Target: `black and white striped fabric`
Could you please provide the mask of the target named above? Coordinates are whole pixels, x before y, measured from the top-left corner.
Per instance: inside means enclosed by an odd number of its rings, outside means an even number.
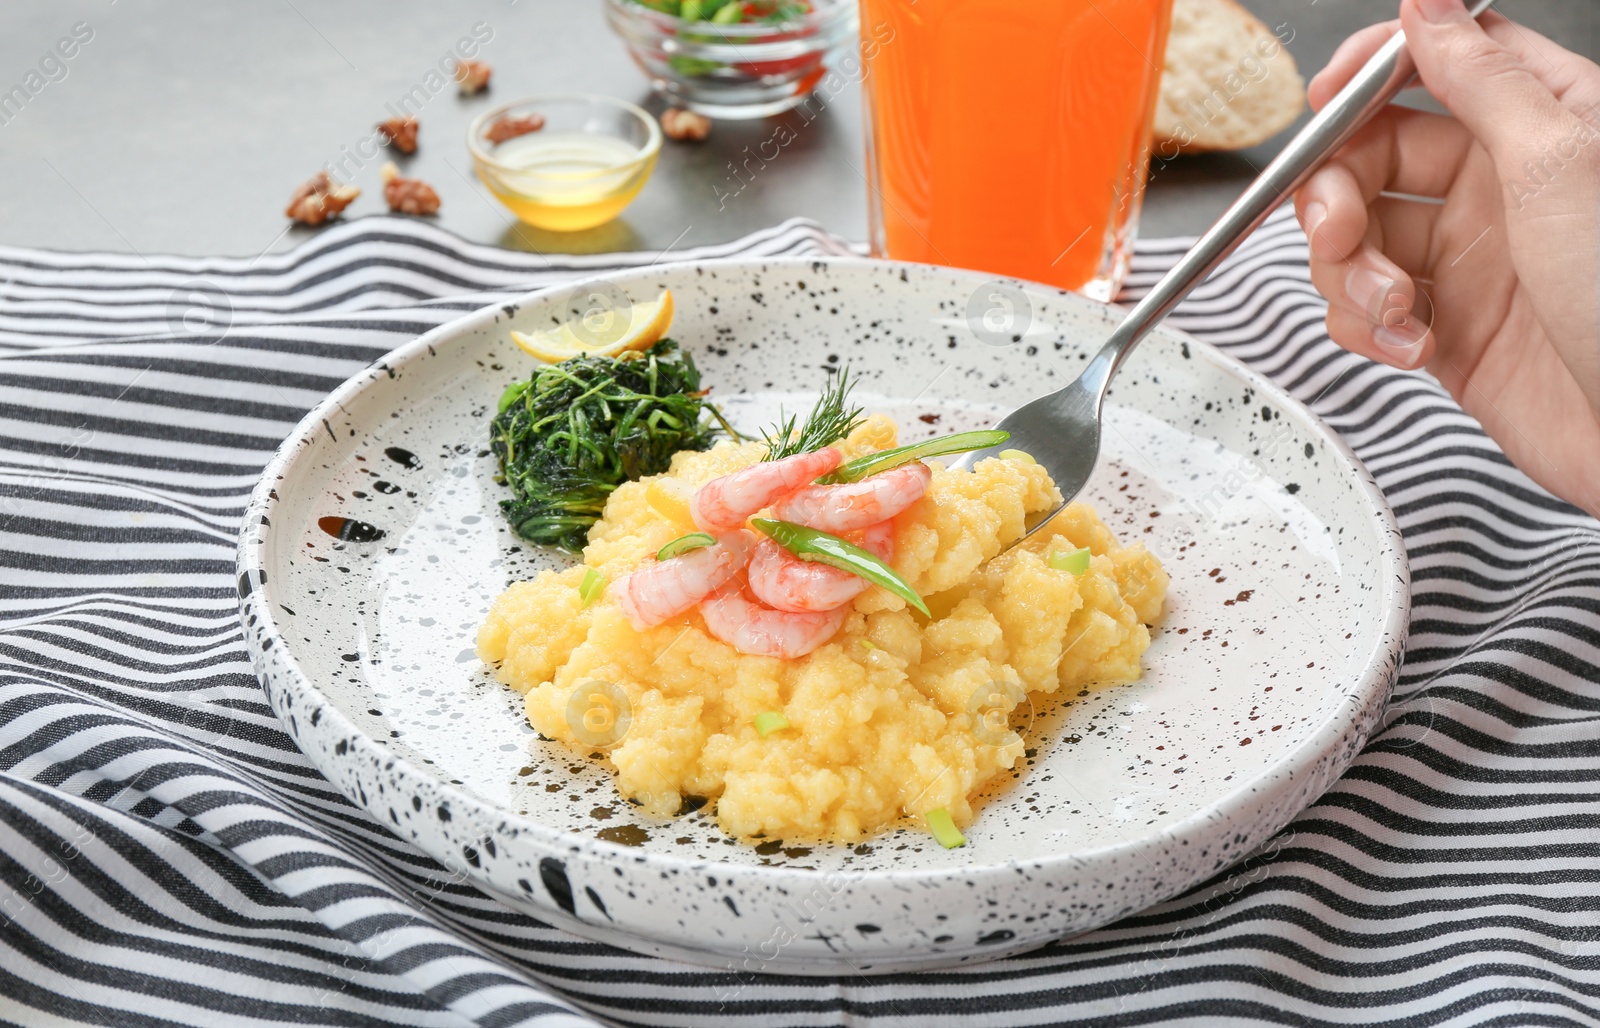
[[[1293,1025],[1600,1025],[1600,525],[1530,484],[1430,378],[1381,368],[1342,352],[1326,339],[1299,229],[1279,215],[1183,306],[1175,321],[1281,382],[1343,433],[1382,483],[1406,530],[1416,599],[1409,658],[1387,723],[1338,786],[1251,859],[1183,897],[1100,931],[1009,960],[937,974],[817,979],[736,976],[629,954],[578,939],[502,908],[387,832],[332,789],[297,751],[265,703],[243,653],[231,573],[236,523],[261,466],[304,411],[348,375],[421,332],[499,298],[603,268],[653,262],[657,255],[549,259],[470,244],[415,220],[367,219],[332,227],[298,250],[251,261],[0,251],[0,1023],[48,1025],[447,1025],[880,1026],[1140,1025],[1218,1020]],[[846,243],[794,221],[727,246],[665,257],[848,252]],[[1141,243],[1132,290],[1148,285],[1184,248],[1180,240]]]

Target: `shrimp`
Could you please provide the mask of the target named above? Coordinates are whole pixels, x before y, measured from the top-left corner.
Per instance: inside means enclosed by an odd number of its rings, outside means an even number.
[[[634,627],[640,631],[668,620],[690,609],[745,568],[755,539],[754,533],[741,529],[720,534],[716,543],[661,562],[652,561],[618,580],[609,591]]]
[[[842,461],[842,453],[835,447],[824,448],[770,462],[763,462],[708,482],[697,490],[691,501],[691,513],[696,526],[710,532],[741,526],[748,518],[792,491],[835,469]]]
[[[919,460],[868,477],[858,482],[832,485],[807,485],[794,490],[778,501],[774,511],[778,518],[830,533],[857,531],[886,521],[907,509],[924,495],[932,479],[931,469]]]
[[[743,653],[792,660],[806,655],[828,642],[841,626],[847,611],[842,606],[832,611],[797,613],[776,610],[752,600],[736,581],[724,585],[701,603],[700,610],[712,635]]]
[[[771,539],[763,537],[758,542],[749,566],[748,582],[751,593],[764,604],[779,611],[797,613],[830,611],[843,606],[866,589],[871,584],[856,574],[818,562],[801,560]],[[892,560],[894,548],[893,522],[884,521],[868,529],[854,542],[886,562]]]

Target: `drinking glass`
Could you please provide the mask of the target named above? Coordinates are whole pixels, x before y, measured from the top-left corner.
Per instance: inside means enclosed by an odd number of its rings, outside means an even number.
[[[1173,0],[861,0],[872,251],[879,256],[962,267],[1038,281],[1106,300],[1114,296],[1128,268],[1147,170],[1151,130]]]

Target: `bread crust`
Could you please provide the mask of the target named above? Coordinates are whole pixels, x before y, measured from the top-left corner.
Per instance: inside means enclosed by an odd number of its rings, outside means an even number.
[[[1153,154],[1164,158],[1186,153],[1243,149],[1262,143],[1293,123],[1304,107],[1305,85],[1293,57],[1265,23],[1234,0],[1174,0],[1172,29],[1167,48],[1163,78],[1154,121]]]

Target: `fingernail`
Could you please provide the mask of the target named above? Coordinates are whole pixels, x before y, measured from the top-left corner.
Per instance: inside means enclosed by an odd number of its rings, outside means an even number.
[[[1429,328],[1422,320],[1413,316],[1407,298],[1398,291],[1387,295],[1373,331],[1374,340],[1380,349],[1388,354],[1396,365],[1408,369],[1416,366],[1420,361],[1422,345]]]
[[[1363,311],[1376,323],[1382,323],[1384,305],[1395,288],[1395,280],[1370,269],[1357,267],[1348,272],[1345,288],[1347,295],[1353,305]]]
[[[1315,200],[1305,207],[1305,229],[1308,239],[1314,239],[1317,232],[1328,217],[1328,209],[1325,204]]]
[[[1415,367],[1419,362],[1424,339],[1428,328],[1415,319],[1407,318],[1397,325],[1376,328],[1373,333],[1374,340],[1381,350],[1388,354],[1397,366],[1407,369]]]
[[[1443,24],[1460,21],[1469,17],[1463,0],[1415,0],[1416,8],[1425,21],[1436,24]]]

